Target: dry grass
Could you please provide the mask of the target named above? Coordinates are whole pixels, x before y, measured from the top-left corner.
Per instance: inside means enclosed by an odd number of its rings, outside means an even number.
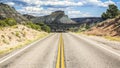
[[[117,41],[120,42],[120,36],[115,37],[109,36],[101,36],[94,34],[87,34],[83,32],[79,32],[81,33],[77,33],[75,34],[80,34],[90,36],[97,36],[102,37],[109,40],[113,41]]]
[[[106,36],[102,36],[105,38],[112,41],[119,41],[120,43],[120,37],[116,37]]]

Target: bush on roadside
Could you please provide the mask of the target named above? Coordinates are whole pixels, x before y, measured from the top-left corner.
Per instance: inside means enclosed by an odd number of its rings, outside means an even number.
[[[40,26],[41,26],[41,30],[42,30],[49,33],[51,30],[51,28],[42,22],[38,23],[35,23]]]
[[[42,30],[43,30],[49,33],[51,30],[49,26],[45,25],[43,27],[42,25]]]
[[[41,27],[40,26],[35,24],[31,22],[29,22],[25,24],[28,28],[30,28],[41,31]]]
[[[10,18],[6,18],[8,19],[5,19],[6,24],[10,26],[17,25],[17,23],[14,19]]]
[[[8,19],[0,20],[0,27],[4,27],[16,25],[17,23],[14,19],[10,18],[6,18]]]
[[[0,27],[4,27],[8,26],[6,22],[4,20],[0,20]]]

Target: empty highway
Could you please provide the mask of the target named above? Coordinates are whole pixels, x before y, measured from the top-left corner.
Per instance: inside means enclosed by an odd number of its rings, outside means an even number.
[[[15,54],[14,53],[4,57],[0,59],[0,68],[120,68],[120,54],[116,53],[115,51],[111,50],[110,49],[100,45],[95,42],[84,37],[79,35],[80,36],[70,33],[56,33],[54,34],[49,36],[44,39],[41,40],[36,43],[31,45],[30,47],[25,49],[20,53],[17,50],[18,54],[13,55]],[[11,58],[8,58],[9,57]]]

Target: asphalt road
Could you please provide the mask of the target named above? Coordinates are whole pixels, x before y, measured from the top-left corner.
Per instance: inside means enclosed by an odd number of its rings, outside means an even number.
[[[105,49],[103,49],[104,47],[103,48],[99,47],[100,45],[98,44],[97,46],[96,43],[92,42],[94,43],[90,42],[92,40],[85,40],[84,37],[79,36],[77,35],[69,34],[65,33],[63,37],[64,39],[65,50],[66,68],[120,68],[120,56],[117,55]]]
[[[113,51],[108,49],[107,48],[103,46],[103,47],[99,44],[94,43],[96,42],[89,42],[92,41],[84,38],[84,37],[76,35],[69,33],[63,33],[62,37],[63,37],[64,46],[64,50],[65,68],[120,68],[120,55]],[[13,61],[7,61],[7,60],[3,62],[4,64],[3,66],[2,64],[0,68],[55,68],[56,64],[57,57],[58,51],[58,47],[60,35],[60,33],[56,33],[46,38],[45,39],[38,42],[31,47],[27,49],[21,54],[15,57],[13,58],[15,59],[10,59]],[[5,63],[6,62],[8,63]]]

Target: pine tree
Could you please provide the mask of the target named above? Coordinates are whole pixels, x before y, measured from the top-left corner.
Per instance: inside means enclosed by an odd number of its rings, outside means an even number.
[[[101,16],[104,20],[112,18],[114,18],[119,15],[119,10],[117,6],[113,4],[110,4],[108,7],[107,11],[102,14]]]

